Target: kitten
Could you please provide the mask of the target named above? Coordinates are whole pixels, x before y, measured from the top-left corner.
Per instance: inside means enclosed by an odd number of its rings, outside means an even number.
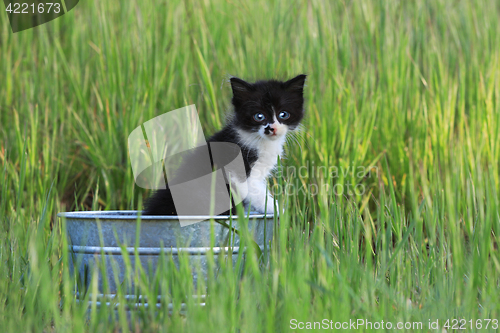
[[[245,208],[251,205],[252,210],[262,213],[274,213],[274,205],[273,198],[267,193],[267,179],[277,163],[277,157],[282,154],[287,133],[296,129],[299,125],[304,115],[304,102],[303,91],[306,75],[300,75],[286,82],[274,80],[258,81],[252,84],[235,77],[230,79],[233,94],[232,103],[234,107],[234,113],[224,128],[209,138],[206,142],[224,142],[236,144],[240,147],[245,165],[247,194],[243,201]],[[169,188],[157,191],[146,201],[144,215],[177,215]],[[236,213],[234,208],[231,213]],[[239,187],[237,183],[232,185]]]

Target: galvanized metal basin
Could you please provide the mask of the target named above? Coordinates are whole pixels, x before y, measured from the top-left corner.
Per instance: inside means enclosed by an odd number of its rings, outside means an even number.
[[[135,268],[135,250],[139,255],[139,259],[142,267],[156,269],[162,251],[168,257],[171,253],[174,264],[179,265],[179,254],[183,252],[189,255],[189,262],[192,268],[193,281],[196,285],[199,271],[205,279],[207,275],[207,254],[209,250],[216,254],[223,252],[236,263],[240,250],[240,237],[226,226],[230,225],[237,230],[241,229],[235,216],[215,216],[211,221],[209,216],[197,217],[189,216],[142,216],[138,220],[137,211],[88,211],[59,213],[58,217],[65,219],[67,232],[70,242],[70,250],[73,254],[72,264],[81,277],[90,274],[96,265],[96,261],[102,261],[102,253],[104,253],[106,274],[99,274],[98,289],[102,293],[103,279],[106,279],[111,293],[116,292],[115,272],[120,282],[125,279],[125,265],[121,246],[125,246],[125,250],[129,255],[131,265]],[[274,223],[274,214],[268,214],[250,213],[249,217],[248,228],[254,240],[264,252],[268,249],[272,238]],[[193,219],[204,221],[181,227],[180,221],[187,222]],[[210,247],[212,229],[214,244]],[[90,276],[86,277],[85,281],[90,282]],[[135,247],[137,239],[139,245]]]

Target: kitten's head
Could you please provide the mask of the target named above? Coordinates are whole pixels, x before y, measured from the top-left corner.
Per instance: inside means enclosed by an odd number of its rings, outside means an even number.
[[[303,89],[306,75],[300,75],[290,80],[285,82],[275,80],[261,81],[250,83],[234,77],[230,80],[233,93],[232,103],[235,109],[234,125],[241,130],[253,133],[267,139],[275,140],[286,135],[288,131],[293,130],[299,125],[304,115],[303,105],[304,107]]]

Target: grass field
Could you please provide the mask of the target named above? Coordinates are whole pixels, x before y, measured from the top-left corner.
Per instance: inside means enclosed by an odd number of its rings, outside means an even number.
[[[364,320],[375,322],[423,323],[405,331],[441,332],[447,319],[464,319],[467,332],[496,331],[492,319],[500,320],[500,24],[500,3],[494,0],[474,1],[419,0],[411,1],[177,1],[81,1],[69,14],[42,26],[12,35],[6,14],[0,14],[0,332],[109,332],[114,330],[192,332],[276,332],[298,330],[290,321],[305,322]],[[170,291],[165,297],[174,304],[174,310],[148,308],[133,312],[130,325],[122,302],[113,320],[107,308],[87,307],[77,302],[74,293],[75,282],[68,271],[66,243],[58,211],[137,209],[149,192],[136,187],[127,154],[127,137],[134,128],[157,115],[190,104],[196,104],[206,135],[219,129],[229,111],[231,90],[226,80],[232,75],[249,80],[263,78],[288,78],[301,73],[308,73],[306,116],[303,133],[287,146],[286,170],[303,167],[302,173],[278,175],[274,180],[298,191],[276,196],[287,209],[280,222],[269,264],[259,268],[256,258],[249,255],[242,276],[226,265],[206,282],[209,296],[205,308],[187,298],[187,311],[179,314],[180,305],[193,291],[187,268],[162,272],[152,284],[141,275],[142,292],[151,296],[159,285]],[[441,329],[428,328],[438,319]]]

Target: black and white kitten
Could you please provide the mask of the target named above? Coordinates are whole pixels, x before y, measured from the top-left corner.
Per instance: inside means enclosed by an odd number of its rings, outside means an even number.
[[[304,102],[303,91],[306,75],[300,75],[288,81],[267,80],[250,83],[235,77],[230,79],[233,94],[232,103],[234,107],[234,113],[223,129],[209,138],[206,142],[226,142],[236,144],[240,147],[245,165],[247,194],[243,201],[245,208],[251,205],[252,210],[263,213],[274,213],[274,205],[272,197],[267,192],[267,179],[277,163],[277,159],[282,153],[287,133],[296,129],[299,125],[304,115]],[[177,215],[169,188],[155,192],[146,202],[144,215]],[[238,183],[232,185],[238,187]]]

